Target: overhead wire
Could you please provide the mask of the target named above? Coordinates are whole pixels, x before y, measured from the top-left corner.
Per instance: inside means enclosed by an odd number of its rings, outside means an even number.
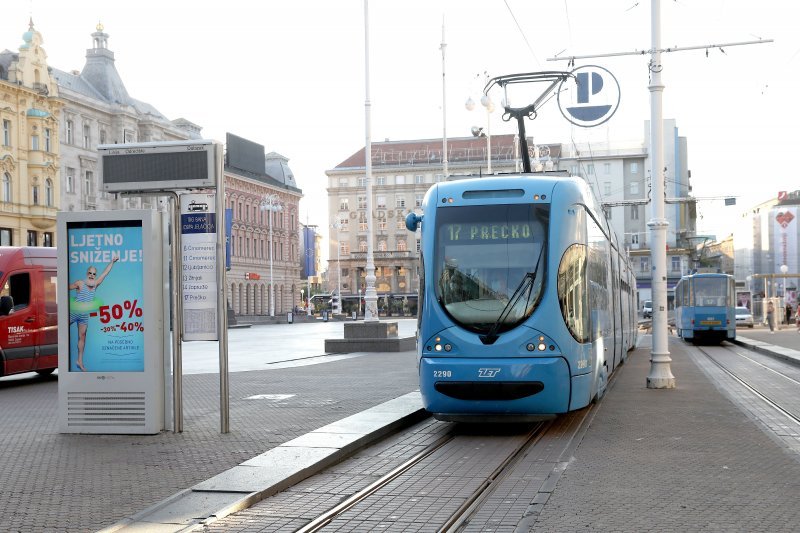
[[[518,21],[507,0],[504,0],[504,4],[506,5],[507,9],[518,29],[529,50],[533,57],[536,62],[537,66],[541,66],[541,63],[533,50],[533,49]]]

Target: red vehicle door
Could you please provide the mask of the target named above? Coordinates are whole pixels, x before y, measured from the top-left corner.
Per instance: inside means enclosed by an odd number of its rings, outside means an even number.
[[[30,371],[34,369],[39,340],[39,325],[37,321],[37,310],[32,299],[32,273],[28,271],[18,271],[9,274],[0,291],[0,296],[12,296],[14,306],[8,315],[0,316],[0,342],[2,346],[5,362],[5,374],[11,374]]]

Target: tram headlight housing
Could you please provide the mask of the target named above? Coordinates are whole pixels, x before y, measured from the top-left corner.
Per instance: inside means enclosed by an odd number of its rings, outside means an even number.
[[[440,336],[436,336],[436,337],[430,340],[432,341],[426,344],[426,350],[430,351],[439,352],[450,352],[454,349],[454,345],[444,339]]]

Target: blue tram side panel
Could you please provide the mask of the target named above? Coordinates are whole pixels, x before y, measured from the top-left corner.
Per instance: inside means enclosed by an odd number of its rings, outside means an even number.
[[[453,421],[526,421],[543,419],[584,407],[604,394],[608,378],[637,343],[636,285],[629,257],[616,239],[585,180],[551,173],[533,173],[483,178],[469,178],[435,184],[424,197],[422,216],[411,213],[407,219],[408,230],[421,232],[420,296],[417,354],[420,386],[424,407],[438,419]]]
[[[686,341],[693,342],[713,342],[732,341],[736,338],[735,321],[735,284],[734,277],[723,273],[699,272],[682,277],[675,288],[675,321],[678,335]]]

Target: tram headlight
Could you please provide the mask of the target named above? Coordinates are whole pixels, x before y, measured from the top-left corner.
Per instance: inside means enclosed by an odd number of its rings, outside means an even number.
[[[444,345],[444,349],[446,352],[450,352],[452,349],[452,345],[448,343]]]
[[[528,343],[526,347],[528,351],[535,351],[536,346],[532,343]]]
[[[443,348],[442,345],[437,343],[434,347],[434,350],[438,352],[442,351]]]

